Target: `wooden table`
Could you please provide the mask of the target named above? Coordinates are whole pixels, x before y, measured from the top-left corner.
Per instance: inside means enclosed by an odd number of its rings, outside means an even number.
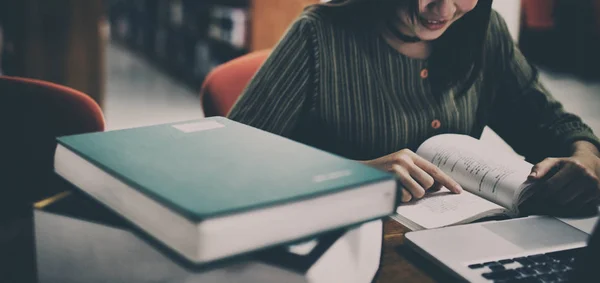
[[[374,280],[377,283],[387,283],[400,282],[404,283],[415,282],[421,282],[425,283],[434,282],[456,282],[457,280],[449,274],[423,257],[416,253],[404,244],[404,233],[411,231],[394,220],[388,219],[383,221],[384,227],[384,235],[380,268]]]

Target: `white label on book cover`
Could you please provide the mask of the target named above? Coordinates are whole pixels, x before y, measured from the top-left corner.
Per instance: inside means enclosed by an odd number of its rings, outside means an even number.
[[[342,170],[344,171],[339,171],[318,175],[314,176],[313,178],[313,182],[319,183],[333,180],[349,176],[352,174],[350,170]]]
[[[222,124],[215,121],[203,121],[201,122],[195,122],[183,124],[173,125],[173,127],[185,133],[189,133],[209,130],[226,127]]]

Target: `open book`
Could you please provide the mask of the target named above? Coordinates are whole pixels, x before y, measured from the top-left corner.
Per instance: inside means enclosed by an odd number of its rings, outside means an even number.
[[[437,166],[444,172],[460,184],[465,190],[460,194],[454,194],[444,187],[438,192],[429,193],[422,199],[403,204],[397,208],[396,214],[390,216],[411,230],[429,229],[471,222],[485,217],[504,214],[510,217],[518,215],[518,208],[527,198],[533,194],[533,185],[526,180],[533,166],[515,154],[495,149],[477,139],[465,135],[451,134],[442,134],[426,140],[417,150],[417,154]]]

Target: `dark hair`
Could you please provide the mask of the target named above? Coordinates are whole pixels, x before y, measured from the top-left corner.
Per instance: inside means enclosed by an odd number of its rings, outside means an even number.
[[[479,0],[475,8],[450,26],[448,30],[439,38],[432,42],[432,53],[429,58],[429,77],[431,81],[432,90],[440,93],[456,87],[458,94],[466,92],[480,76],[484,65],[485,53],[485,43],[492,10],[492,0]],[[333,13],[341,19],[351,20],[351,22],[358,23],[364,27],[368,27],[378,23],[387,18],[396,16],[396,8],[404,5],[415,20],[419,13],[419,0],[334,0],[327,3],[316,5],[322,7],[327,7],[341,13]]]

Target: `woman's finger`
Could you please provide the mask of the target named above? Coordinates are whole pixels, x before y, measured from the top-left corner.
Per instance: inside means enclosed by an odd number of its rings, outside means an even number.
[[[578,178],[571,181],[561,188],[554,198],[559,205],[570,206],[577,205],[576,201],[579,197],[584,195],[587,186],[589,186],[589,181],[582,178]],[[583,205],[583,202],[580,202],[579,205]]]
[[[532,167],[530,175],[528,177],[529,180],[538,180],[542,178],[555,167],[560,165],[561,161],[561,159],[555,158],[546,158],[544,160]]]
[[[565,186],[575,178],[580,176],[579,170],[574,165],[569,163],[564,166],[553,176],[549,178],[546,182],[547,188],[544,193],[547,197],[551,198],[555,198],[555,195],[561,191]]]
[[[441,184],[447,188],[454,193],[458,193],[462,192],[462,188],[459,184],[433,164],[419,156],[415,156],[414,163],[433,178],[437,182]]]
[[[398,165],[393,165],[393,169],[395,173],[399,178],[401,182],[405,189],[409,191],[413,198],[420,199],[425,195],[425,189],[412,178],[406,169]]]
[[[443,185],[438,182],[435,182],[433,186],[430,188],[426,190],[429,192],[435,192],[440,191],[443,186]]]
[[[408,168],[407,168],[409,173],[415,181],[416,180],[425,190],[429,189],[434,186],[435,182],[435,181],[432,176],[431,176],[419,167],[415,165]]]
[[[406,188],[402,187],[401,190],[401,199],[403,203],[406,203],[411,201],[412,200],[412,196],[411,194]]]

